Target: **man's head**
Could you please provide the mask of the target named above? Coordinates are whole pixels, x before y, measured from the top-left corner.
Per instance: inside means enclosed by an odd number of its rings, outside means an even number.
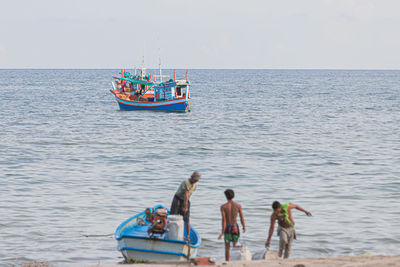
[[[197,183],[200,179],[201,175],[198,171],[197,171],[193,172],[193,173],[190,178],[190,182],[193,184]]]
[[[235,195],[233,190],[232,189],[228,189],[224,191],[225,197],[226,195],[227,200],[230,200],[234,198],[234,194]]]
[[[275,213],[276,211],[277,213],[281,212],[282,209],[281,206],[280,202],[276,201],[275,200],[272,204],[272,207]]]

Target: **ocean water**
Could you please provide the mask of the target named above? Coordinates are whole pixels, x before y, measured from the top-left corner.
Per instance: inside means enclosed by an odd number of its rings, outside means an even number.
[[[30,261],[42,261],[58,266],[73,266],[95,264],[115,264],[123,260],[113,236],[114,231],[121,222],[145,208],[158,204],[169,206],[178,184],[195,170],[202,172],[202,178],[192,198],[191,222],[204,239],[198,255],[220,260],[224,259],[224,244],[217,237],[221,230],[220,205],[225,202],[223,191],[228,188],[236,190],[235,200],[242,204],[248,232],[240,236],[253,253],[262,249],[266,240],[272,201],[293,202],[312,212],[312,218],[299,211],[294,211],[298,239],[293,244],[291,257],[324,257],[344,255],[362,255],[366,253],[392,255],[400,252],[400,71],[294,70],[190,70],[192,110],[189,114],[135,111],[120,111],[109,90],[111,78],[119,70],[0,70],[0,265],[8,266]],[[278,249],[278,238],[275,234],[270,249]],[[178,76],[184,77],[184,70],[178,70]]]

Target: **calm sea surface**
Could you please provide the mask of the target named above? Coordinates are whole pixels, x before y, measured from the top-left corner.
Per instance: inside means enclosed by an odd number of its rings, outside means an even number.
[[[293,246],[292,257],[322,257],[343,255],[384,254],[400,254],[400,71],[258,70],[189,70],[192,87],[192,112],[183,114],[135,111],[120,111],[109,90],[111,78],[119,70],[0,70],[0,265],[16,265],[29,261],[43,261],[59,266],[118,263],[123,260],[112,234],[121,222],[145,208],[158,204],[169,206],[175,191],[181,181],[198,169],[203,175],[197,190],[192,197],[192,223],[204,239],[198,254],[223,260],[223,243],[217,237],[221,229],[219,206],[225,202],[223,191],[228,188],[235,189],[237,201],[242,204],[248,231],[242,237],[252,252],[262,249],[266,239],[272,202],[276,200],[295,203],[312,212],[313,217],[308,217],[299,211],[294,211],[298,239]],[[279,239],[274,235],[270,249],[277,249]],[[184,77],[183,69],[177,75]]]

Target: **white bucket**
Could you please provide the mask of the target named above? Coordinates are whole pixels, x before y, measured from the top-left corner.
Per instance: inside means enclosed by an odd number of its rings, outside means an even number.
[[[183,217],[180,215],[169,215],[167,218],[167,232],[166,237],[167,239],[178,240],[183,240],[184,238],[184,224]]]

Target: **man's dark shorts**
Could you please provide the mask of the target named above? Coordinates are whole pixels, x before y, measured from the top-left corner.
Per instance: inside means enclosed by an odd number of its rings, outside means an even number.
[[[190,202],[188,199],[187,210],[186,212],[183,212],[184,204],[184,200],[180,199],[177,195],[175,195],[172,202],[170,210],[170,213],[171,215],[176,214],[182,215],[185,222],[189,222],[190,212]]]
[[[236,242],[238,242],[240,235],[239,227],[238,224],[228,224],[225,231],[224,236],[225,243]]]

